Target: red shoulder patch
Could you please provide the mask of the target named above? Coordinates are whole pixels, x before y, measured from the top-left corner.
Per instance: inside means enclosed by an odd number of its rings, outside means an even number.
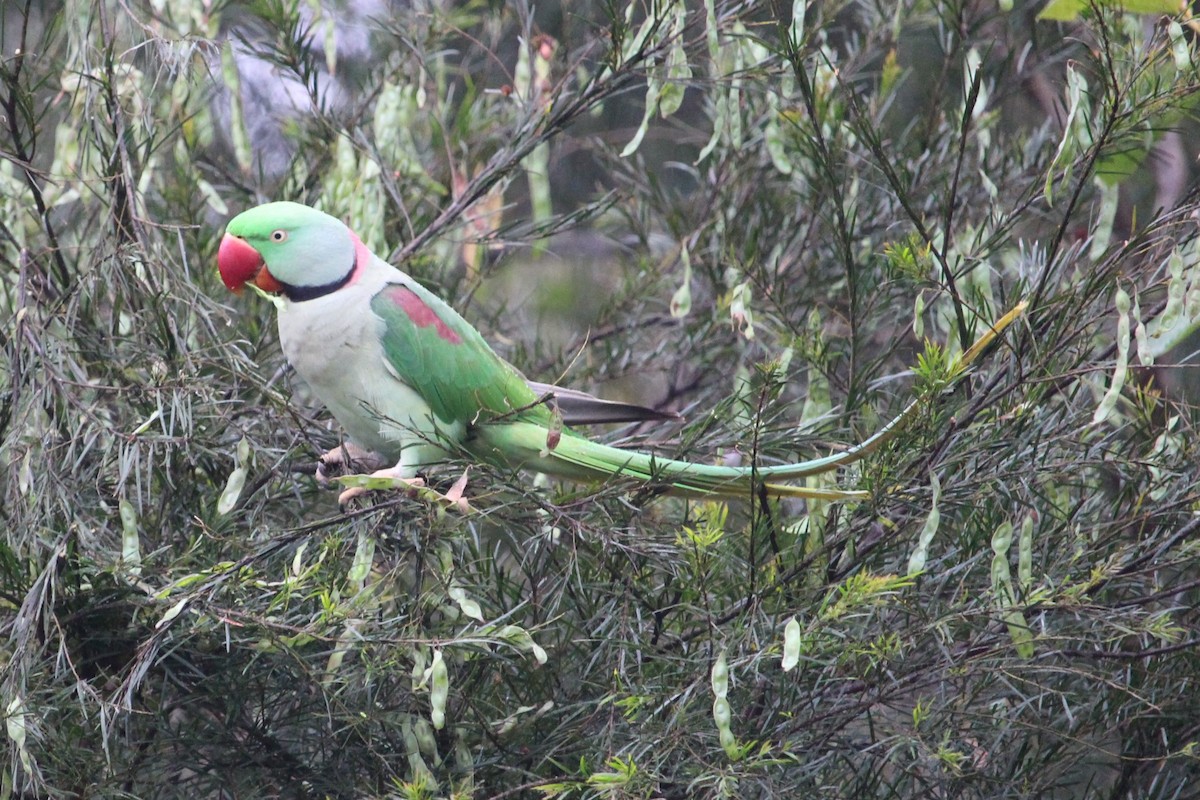
[[[414,292],[405,286],[397,285],[388,290],[388,298],[405,312],[416,326],[423,328],[433,326],[441,339],[453,344],[461,344],[461,338],[439,317],[435,311]]]

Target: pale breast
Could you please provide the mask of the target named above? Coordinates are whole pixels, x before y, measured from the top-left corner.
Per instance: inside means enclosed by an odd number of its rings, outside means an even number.
[[[369,294],[358,287],[349,287],[322,297],[298,303],[287,303],[279,312],[279,330],[282,349],[287,360],[358,445],[397,460],[406,447],[424,443],[432,432],[432,410],[419,394],[386,369],[380,339],[381,320],[369,310]]]

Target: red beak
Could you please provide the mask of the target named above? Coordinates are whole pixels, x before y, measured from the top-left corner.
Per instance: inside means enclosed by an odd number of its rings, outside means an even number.
[[[246,283],[253,283],[266,292],[280,292],[283,287],[271,274],[267,268],[261,254],[244,240],[227,233],[220,244],[218,255],[218,268],[224,284],[234,293],[241,293]]]

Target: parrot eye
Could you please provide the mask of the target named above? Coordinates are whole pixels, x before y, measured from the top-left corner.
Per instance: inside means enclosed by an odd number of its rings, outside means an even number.
[[[287,238],[287,231],[280,229],[272,232],[271,235],[271,239],[275,242],[284,242]]]

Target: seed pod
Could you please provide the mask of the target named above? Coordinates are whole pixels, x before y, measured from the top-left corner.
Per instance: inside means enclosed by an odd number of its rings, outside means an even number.
[[[445,709],[449,691],[449,679],[447,667],[443,659],[441,650],[434,648],[431,667],[430,696],[431,710],[430,719],[435,729],[440,730],[445,726]]]

